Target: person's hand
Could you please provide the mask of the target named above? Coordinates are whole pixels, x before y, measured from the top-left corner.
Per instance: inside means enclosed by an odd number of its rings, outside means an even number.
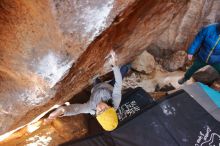
[[[190,60],[191,61],[193,57],[193,55],[189,54],[187,56],[188,60]]]
[[[52,121],[58,117],[64,114],[65,113],[65,109],[64,106],[62,106],[58,108],[48,116],[48,118],[43,121],[46,123],[48,123]]]
[[[109,64],[110,62],[111,66],[115,67],[113,66],[117,66],[117,60],[115,52],[112,50],[111,51],[109,55]]]

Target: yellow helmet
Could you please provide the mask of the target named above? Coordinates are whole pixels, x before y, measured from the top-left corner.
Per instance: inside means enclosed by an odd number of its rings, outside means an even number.
[[[109,108],[102,113],[96,116],[96,118],[100,124],[103,128],[103,129],[107,131],[111,131],[115,129],[117,127],[118,123],[118,119],[117,114],[114,108]]]

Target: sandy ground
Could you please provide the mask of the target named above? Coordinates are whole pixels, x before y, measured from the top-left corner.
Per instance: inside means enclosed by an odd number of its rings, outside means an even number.
[[[155,71],[149,75],[142,74],[137,72],[132,72],[130,76],[124,78],[123,83],[123,88],[125,89],[129,87],[133,88],[138,87],[142,87],[145,91],[150,92],[154,92],[155,90],[156,85],[158,85],[162,88],[165,84],[166,85],[170,84],[177,89],[178,89],[182,86],[178,84],[178,80],[182,77],[183,77],[184,73],[183,71],[179,71],[169,72],[161,68],[160,65],[157,65]],[[191,80],[188,81],[184,84],[190,84],[194,82],[192,78]]]

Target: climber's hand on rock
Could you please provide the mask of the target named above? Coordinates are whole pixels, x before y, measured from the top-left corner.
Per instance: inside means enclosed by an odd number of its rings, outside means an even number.
[[[112,50],[111,51],[109,55],[109,61],[110,65],[114,67],[115,66],[117,66],[117,60],[115,52]]]
[[[112,50],[111,50],[109,54],[105,57],[105,62],[104,66],[105,72],[109,72],[112,68],[113,67],[117,66],[118,64],[117,65],[117,60],[115,52]]]
[[[193,57],[194,56],[190,54],[189,53],[187,57],[189,61],[191,61]]]
[[[57,108],[55,111],[50,114],[48,118],[50,119],[54,119],[64,114],[65,113],[65,109],[64,106],[60,106],[62,107]]]
[[[61,116],[65,113],[65,109],[64,106],[62,106],[58,108],[53,112],[51,113],[47,119],[45,119],[45,123],[48,123],[52,121],[58,117]]]

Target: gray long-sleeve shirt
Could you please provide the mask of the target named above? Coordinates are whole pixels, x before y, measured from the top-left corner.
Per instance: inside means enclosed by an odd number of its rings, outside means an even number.
[[[103,101],[107,101],[110,99],[112,99],[115,110],[116,109],[118,108],[121,101],[122,79],[122,78],[119,67],[116,67],[118,66],[112,68],[114,75],[115,79],[115,83],[113,88],[111,85],[104,82],[105,83],[100,83],[98,84],[92,89],[91,94],[90,100],[86,103],[82,104],[72,104],[68,106],[64,107],[65,108],[65,112],[63,116],[69,116],[76,115],[82,113],[89,113],[93,115],[95,115],[96,111],[96,107],[99,102]]]

